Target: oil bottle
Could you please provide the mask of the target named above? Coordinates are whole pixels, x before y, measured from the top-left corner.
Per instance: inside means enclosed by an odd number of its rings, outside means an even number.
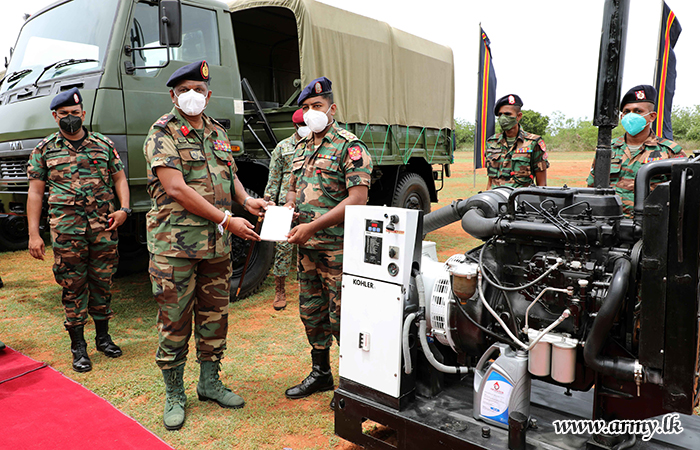
[[[476,367],[474,374],[474,404],[473,417],[503,428],[508,428],[508,419],[511,412],[518,411],[530,418],[530,402],[531,380],[528,370],[528,359],[527,352],[522,350],[514,351],[506,343],[495,343],[483,354]],[[491,363],[487,363],[497,351],[500,355]]]

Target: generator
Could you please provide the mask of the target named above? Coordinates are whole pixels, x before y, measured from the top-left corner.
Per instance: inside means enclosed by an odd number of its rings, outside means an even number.
[[[340,383],[336,393],[335,434],[367,448],[391,449],[542,448],[699,448],[700,426],[693,410],[698,401],[700,203],[700,157],[648,162],[637,174],[633,220],[623,217],[621,199],[609,188],[534,187],[515,189],[501,187],[480,193],[421,217],[419,211],[365,206],[347,207],[340,346]],[[561,433],[555,429],[555,421],[585,419],[600,421],[661,420],[669,413],[677,413],[682,433],[656,434],[648,441],[633,433]],[[421,248],[423,235],[459,220],[465,232],[484,241],[482,245],[441,262]],[[387,440],[366,431],[369,422],[394,437]],[[650,192],[650,183],[661,175],[667,179]]]

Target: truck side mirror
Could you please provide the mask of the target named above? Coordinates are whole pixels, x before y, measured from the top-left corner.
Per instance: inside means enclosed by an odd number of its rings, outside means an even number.
[[[159,11],[160,17],[159,26],[160,44],[169,47],[180,47],[182,38],[182,17],[180,0],[159,0]]]

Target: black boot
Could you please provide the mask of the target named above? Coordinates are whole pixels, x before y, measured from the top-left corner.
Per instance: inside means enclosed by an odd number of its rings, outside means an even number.
[[[87,345],[84,336],[84,327],[83,325],[66,329],[69,333],[71,341],[71,350],[73,357],[72,367],[75,372],[89,372],[92,368],[92,364],[87,352]]]
[[[108,333],[109,328],[108,326],[109,320],[95,320],[96,335],[95,340],[97,350],[104,353],[106,357],[115,358],[122,356],[122,350],[112,341],[111,337]]]
[[[320,350],[316,349],[312,349],[311,353],[312,359],[312,372],[299,384],[286,390],[285,394],[287,398],[294,399],[303,398],[317,392],[332,390],[334,386],[333,378],[329,360],[329,349]]]

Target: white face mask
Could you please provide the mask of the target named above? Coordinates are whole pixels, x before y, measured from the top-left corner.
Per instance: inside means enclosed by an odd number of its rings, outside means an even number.
[[[196,116],[202,113],[206,106],[206,96],[202,94],[198,93],[193,90],[190,90],[179,95],[175,94],[175,96],[178,100],[178,108],[184,113],[189,116]]]
[[[311,129],[307,126],[302,126],[298,128],[297,133],[301,138],[304,138],[310,135],[311,133]]]
[[[317,110],[310,109],[303,115],[304,121],[310,130],[315,133],[319,133],[325,129],[329,123],[328,120],[327,113],[331,110],[332,104],[325,113]]]

